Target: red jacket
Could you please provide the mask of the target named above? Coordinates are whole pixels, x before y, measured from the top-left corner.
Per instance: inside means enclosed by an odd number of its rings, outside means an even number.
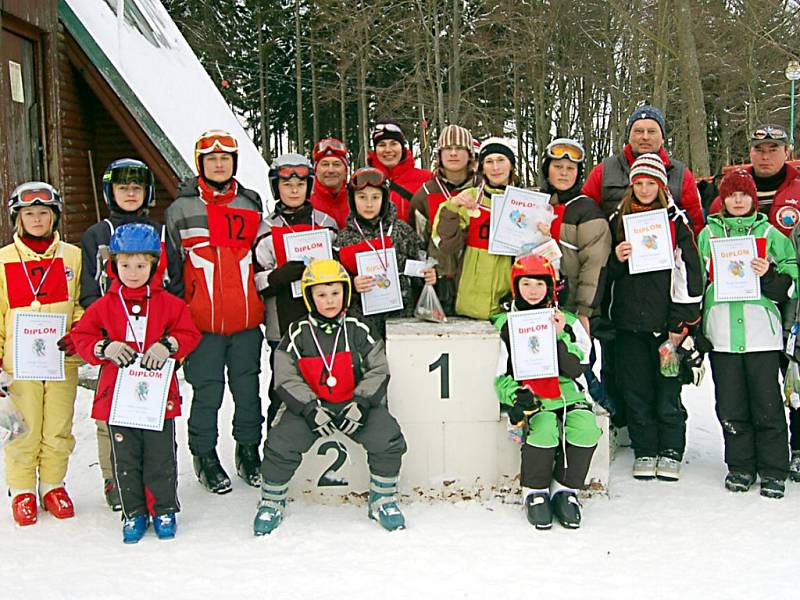
[[[347,217],[350,213],[347,186],[343,185],[339,191],[335,192],[315,179],[312,193],[310,199],[311,205],[316,209],[332,217],[336,222],[339,229],[344,229]]]
[[[705,223],[700,198],[695,179],[688,167],[684,169],[680,198],[675,198],[677,206],[686,212],[691,222],[692,228],[696,236],[703,228]],[[603,170],[602,161],[591,170],[582,189],[582,193],[593,199],[603,209],[608,217],[616,206],[615,202],[613,208],[609,213],[608,206],[603,206],[605,200],[602,196]],[[630,144],[626,144],[623,150],[629,168],[635,160]],[[662,146],[658,152],[668,171],[672,162]]]
[[[785,235],[790,236],[793,229],[800,221],[800,171],[792,165],[786,164],[786,177],[776,191],[772,204],[769,208],[768,218],[770,223]],[[721,200],[718,195],[714,200],[709,210],[709,214],[717,213],[721,208]],[[748,170],[753,175],[753,170],[751,166]]]
[[[106,336],[113,341],[126,341],[127,319],[121,304],[119,292],[121,288],[129,312],[135,304],[141,307],[140,316],[148,316],[145,341],[143,345],[145,350],[164,335],[172,336],[178,341],[178,350],[172,357],[181,360],[195,349],[201,338],[200,332],[194,324],[188,307],[184,301],[164,291],[160,286],[150,287],[150,301],[146,301],[147,287],[132,289],[121,286],[118,280],[114,279],[108,292],[89,307],[82,318],[70,332],[78,352],[87,363],[102,366],[93,405],[92,418],[104,421],[108,420],[119,367],[109,361],[97,358],[94,353],[95,345]],[[166,418],[174,418],[181,414],[179,390],[176,377],[173,372],[166,408]],[[128,343],[138,351],[134,342]]]
[[[410,200],[419,188],[433,176],[432,172],[414,167],[413,154],[405,147],[403,157],[395,167],[389,169],[380,162],[374,151],[368,151],[368,165],[382,171],[394,186],[398,186],[408,191],[407,199],[390,187],[390,198],[397,208],[397,218],[408,223]]]

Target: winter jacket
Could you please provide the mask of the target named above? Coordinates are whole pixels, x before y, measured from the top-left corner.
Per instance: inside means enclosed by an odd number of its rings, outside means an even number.
[[[793,229],[800,221],[800,171],[792,165],[786,164],[786,174],[784,180],[775,193],[772,204],[768,206],[768,211],[763,211],[764,206],[759,208],[764,212],[768,212],[769,222],[786,236],[790,236]],[[717,196],[714,200],[708,214],[718,213],[722,206],[721,199]],[[753,170],[750,166],[749,172],[753,175]]]
[[[342,403],[352,399],[368,406],[386,405],[386,392],[389,380],[389,369],[383,341],[373,337],[367,325],[356,318],[350,316],[338,321],[319,321],[309,316],[291,324],[276,350],[274,378],[275,390],[291,412],[302,416],[315,407],[318,398],[322,398],[323,402]],[[329,388],[325,384],[328,374],[322,365],[320,354],[311,332],[312,327],[321,348],[326,353],[326,360],[330,363],[334,342],[340,327],[344,327],[336,343],[333,368],[337,381],[335,387]],[[337,396],[331,400],[324,399],[330,392]]]
[[[586,401],[585,392],[575,380],[582,375],[587,368],[591,346],[591,339],[578,320],[577,315],[562,310],[566,323],[564,330],[556,336],[559,372],[558,383],[561,394],[560,398],[545,398],[537,396],[544,410],[558,410],[573,404]],[[517,392],[524,384],[514,379],[508,327],[508,311],[497,315],[493,323],[500,333],[501,343],[496,376],[494,386],[501,405],[509,407],[514,405]]]
[[[363,316],[361,298],[354,288],[349,313],[369,325],[377,337],[384,337],[386,319],[411,316],[414,309],[414,279],[403,274],[407,259],[419,260],[422,249],[422,242],[409,225],[397,218],[395,205],[390,202],[384,215],[369,222],[353,213],[348,216],[347,225],[337,236],[337,245],[339,249],[339,259],[351,276],[357,276],[357,267],[354,257],[354,252],[371,250],[364,240],[369,240],[376,249],[381,250],[381,225],[384,237],[388,238],[386,248],[395,248],[403,305],[403,309],[395,311],[367,316]],[[356,221],[361,230],[356,226]]]
[[[88,308],[84,316],[72,331],[72,338],[79,353],[89,364],[101,365],[101,369],[91,415],[95,419],[105,421],[109,419],[113,395],[119,370],[115,364],[94,354],[95,345],[105,338],[115,341],[125,341],[129,330],[127,318],[120,301],[122,296],[129,314],[135,304],[140,307],[139,317],[147,317],[146,334],[142,349],[132,340],[128,342],[131,347],[139,352],[145,351],[163,336],[171,336],[177,340],[178,350],[171,357],[182,360],[195,349],[201,338],[200,332],[193,322],[188,307],[184,301],[166,292],[159,286],[132,289],[122,286],[116,278],[107,293]],[[174,418],[181,414],[180,395],[176,376],[173,371],[166,406],[166,418]]]
[[[408,223],[410,202],[413,196],[421,186],[433,176],[431,172],[415,167],[413,156],[409,149],[404,148],[402,160],[394,167],[388,168],[381,163],[374,151],[369,151],[367,161],[368,165],[382,171],[390,182],[390,199],[396,206],[398,219]]]
[[[617,226],[619,215],[616,211],[610,220],[612,239],[611,250],[607,268],[607,276],[611,287],[607,293],[605,315],[609,317],[617,329],[643,333],[681,332],[684,327],[697,324],[700,318],[700,302],[703,290],[703,278],[696,244],[684,213],[671,204],[667,210],[671,226],[675,267],[671,270],[655,271],[630,275],[628,261],[621,262],[616,258],[615,248],[623,240],[617,238]],[[653,203],[653,210],[661,207]]]
[[[310,198],[310,202],[313,207],[331,217],[335,222],[338,230],[344,228],[346,224],[346,219],[350,212],[347,186],[343,185],[337,192],[315,180],[312,193]]]
[[[504,190],[483,186],[479,188],[472,188],[468,191],[475,199],[482,188],[479,216],[470,216],[465,207],[452,205],[451,200],[445,201],[441,206],[433,226],[434,240],[438,245],[440,253],[447,256],[458,257],[460,261],[456,301],[456,314],[477,319],[487,319],[492,315],[500,312],[500,300],[510,292],[511,257],[489,254],[488,249],[489,227],[491,212],[491,194],[502,194]]]
[[[776,305],[789,299],[788,291],[797,281],[798,271],[794,247],[789,239],[769,223],[767,216],[761,212],[745,217],[723,217],[719,214],[710,216],[707,224],[698,237],[699,252],[709,280],[704,296],[703,311],[703,334],[713,343],[714,351],[740,353],[783,349],[783,332],[780,311]],[[770,267],[766,274],[760,278],[761,296],[758,300],[716,302],[714,298],[713,266],[710,239],[715,238],[738,237],[749,235],[755,236],[758,255],[771,261]]]
[[[583,187],[582,192],[593,199],[608,217],[617,209],[617,207],[629,185],[629,176],[630,168],[636,158],[633,153],[630,144],[626,144],[622,153],[608,158],[592,169]],[[667,169],[668,186],[677,206],[687,214],[693,231],[697,235],[704,225],[703,213],[698,190],[693,174],[683,163],[668,156],[662,146],[658,152]]]
[[[290,233],[322,228],[330,229],[331,246],[335,241],[336,224],[332,217],[312,207],[310,203],[305,203],[296,210],[287,209],[282,203],[278,202],[275,211],[260,223],[254,249],[255,287],[265,298],[266,312],[265,316],[266,334],[269,341],[279,341],[291,322],[304,316],[307,311],[302,297],[293,298],[291,281],[286,281],[276,271],[286,264],[285,249],[283,245],[283,235]],[[280,245],[276,253],[276,242]]]
[[[262,204],[257,193],[241,187],[234,179],[228,193],[218,194],[196,179],[179,188],[177,199],[168,207],[166,214],[167,234],[175,247],[180,248],[184,261],[184,298],[189,306],[194,322],[202,332],[228,335],[258,326],[263,320],[264,306],[253,282],[252,248],[261,218]]]
[[[0,248],[0,321],[0,348],[2,352],[0,359],[3,370],[13,375],[14,315],[18,312],[35,312],[66,315],[66,332],[81,319],[84,311],[79,303],[81,268],[81,253],[78,247],[61,241],[57,231],[50,245],[41,253],[34,251],[15,233],[12,243]],[[35,289],[41,284],[37,300],[42,304],[39,308],[31,308],[34,297],[31,285]],[[81,363],[76,357],[66,361],[76,364]],[[47,274],[42,283],[42,277]]]
[[[81,238],[82,262],[80,303],[85,309],[103,295],[102,282],[107,290],[113,275],[108,267],[108,262],[101,257],[101,246],[108,248],[109,243],[115,229],[127,223],[143,223],[151,225],[162,235],[162,252],[156,274],[151,281],[153,285],[164,285],[166,290],[176,296],[182,298],[184,293],[182,257],[170,239],[165,234],[165,227],[151,220],[146,215],[132,214],[112,210],[109,218],[93,225],[85,231]]]

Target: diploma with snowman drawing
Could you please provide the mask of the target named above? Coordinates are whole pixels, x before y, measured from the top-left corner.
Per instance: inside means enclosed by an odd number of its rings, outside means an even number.
[[[65,381],[64,353],[57,348],[57,341],[65,335],[67,318],[65,314],[30,312],[19,311],[14,314],[14,333],[13,358],[14,380]]]
[[[761,297],[760,279],[753,270],[751,266],[752,260],[757,257],[756,241],[754,236],[744,236],[729,238],[714,238],[710,239],[714,286],[714,299],[718,302],[733,301],[756,300]]]
[[[290,233],[283,236],[286,257],[287,261],[300,261],[307,265],[313,260],[333,258],[330,237],[330,230],[323,228],[306,231]],[[299,280],[292,283],[292,294],[294,298],[301,298],[301,288]]]
[[[379,248],[375,250],[360,252],[355,255],[358,274],[362,276],[367,275],[373,277],[375,285],[370,291],[361,294],[362,311],[365,316],[403,309],[403,303],[400,285],[396,252],[394,248]]]
[[[513,374],[516,381],[558,376],[558,366],[556,336],[556,327],[553,319],[555,310],[551,308],[547,308],[508,313],[508,326]]]
[[[636,274],[664,270],[671,270],[674,265],[674,258],[670,224],[666,209],[659,209],[642,213],[623,215],[623,223],[626,240],[631,243],[632,249],[628,260],[629,274]]]
[[[552,209],[549,204],[550,195],[509,186],[507,187],[500,203],[496,203],[494,194],[492,201],[492,217],[490,224],[489,252],[495,254],[516,256],[530,251],[533,246],[538,246],[541,242],[538,230],[538,222],[545,222],[549,225],[552,218]]]
[[[175,359],[169,358],[161,369],[157,371],[143,369],[140,364],[143,355],[139,354],[131,366],[119,369],[113,395],[109,421],[110,425],[120,426],[157,431],[162,431],[170,385],[175,365]]]

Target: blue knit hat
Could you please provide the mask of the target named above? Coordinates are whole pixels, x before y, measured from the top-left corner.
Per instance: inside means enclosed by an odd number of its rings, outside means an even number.
[[[627,122],[626,131],[626,137],[629,137],[631,129],[636,120],[648,119],[656,121],[661,129],[662,136],[666,137],[665,129],[666,130],[665,116],[661,109],[648,105],[644,105],[635,109],[630,116]]]

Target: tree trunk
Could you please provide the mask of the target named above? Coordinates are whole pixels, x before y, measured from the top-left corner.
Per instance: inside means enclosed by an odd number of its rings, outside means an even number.
[[[304,137],[303,114],[302,89],[302,67],[301,44],[300,11],[300,0],[295,0],[295,73],[296,95],[297,152],[304,153]]]
[[[658,108],[665,109],[667,105],[668,79],[669,65],[668,41],[672,28],[670,8],[670,0],[659,0],[658,5],[658,38],[660,43],[655,44],[654,51],[655,55],[654,60],[654,81],[652,97],[652,104]]]
[[[262,156],[269,163],[271,159],[269,128],[269,104],[266,90],[265,89],[265,47],[263,41],[263,23],[259,13],[258,32],[258,58],[259,80],[259,98],[260,120],[260,136]]]
[[[432,3],[434,26],[434,37],[433,42],[436,85],[437,97],[437,120],[440,132],[444,128],[445,124],[442,74],[440,41],[441,33],[440,22],[438,10],[438,2],[435,0]]]
[[[312,144],[320,139],[320,123],[319,100],[318,93],[316,69],[314,53],[314,46],[310,44],[310,58],[312,85],[311,94],[312,92],[312,125],[313,137]]]
[[[340,140],[347,143],[346,114],[346,81],[345,68],[341,65],[340,68],[339,74],[340,78]]]
[[[430,169],[431,165],[431,157],[428,147],[428,131],[424,130],[422,126],[425,120],[424,85],[420,54],[419,44],[414,44],[415,75],[416,83],[416,90],[418,117],[420,128],[420,138],[422,142],[421,162],[424,169]]]
[[[453,0],[452,5],[452,15],[453,25],[451,35],[451,59],[448,70],[449,76],[449,123],[458,123],[459,119],[461,96],[461,45],[463,41],[461,38],[461,16],[463,0]]]
[[[366,83],[367,61],[366,54],[368,47],[366,39],[367,35],[366,28],[362,32],[363,42],[359,49],[358,58],[358,107],[359,129],[359,144],[358,165],[366,165],[368,145],[368,107]]]

